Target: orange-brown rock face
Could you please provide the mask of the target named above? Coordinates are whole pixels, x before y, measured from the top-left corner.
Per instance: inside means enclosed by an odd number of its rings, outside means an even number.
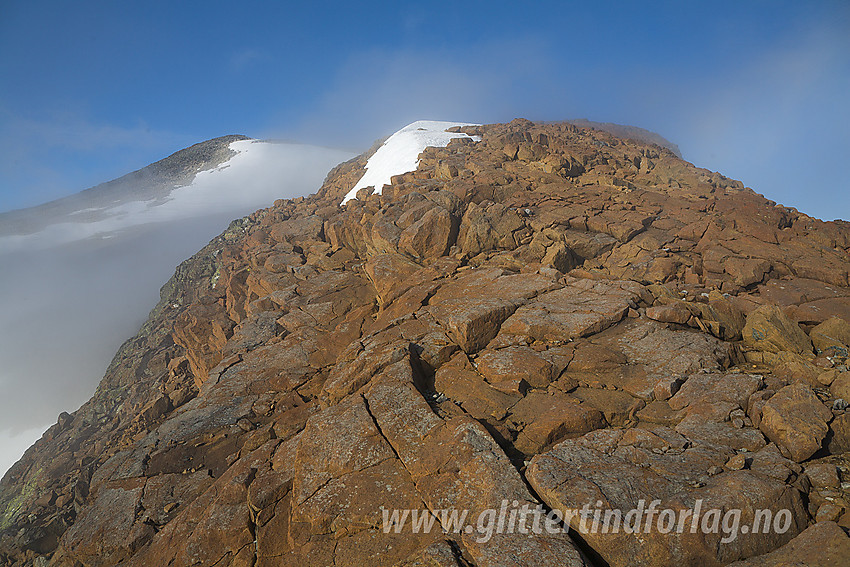
[[[775,204],[721,175],[696,168],[660,147],[565,124],[537,125],[519,119],[509,124],[467,128],[482,140],[456,139],[446,148],[425,150],[417,171],[395,177],[382,193],[337,205],[362,174],[365,156],[336,168],[315,196],[282,202],[242,219],[179,268],[141,332],[121,348],[92,400],[72,415],[64,414],[0,483],[0,566],[292,565],[511,566],[786,564],[847,556],[850,501],[850,434],[848,353],[850,332],[850,225],[822,222]],[[628,511],[656,500],[660,508],[740,510],[740,525],[752,525],[757,510],[788,514],[785,530],[728,538],[725,532],[594,533],[574,514],[550,530],[481,529],[500,509]],[[386,524],[386,516],[409,509],[436,516],[432,530]],[[443,510],[469,514],[460,527]]]

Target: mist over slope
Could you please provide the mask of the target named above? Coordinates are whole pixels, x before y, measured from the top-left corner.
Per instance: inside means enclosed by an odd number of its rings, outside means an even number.
[[[0,214],[0,390],[5,394],[0,399],[0,476],[21,456],[22,448],[34,442],[62,411],[73,411],[89,397],[120,344],[136,332],[158,300],[158,289],[168,280],[176,265],[225,229],[230,222],[278,199],[309,194],[319,188],[329,168],[353,156],[349,152],[311,146],[253,140],[243,136],[226,136],[197,144],[140,170],[69,197],[35,207]]]
[[[90,223],[103,217],[105,211],[119,204],[131,201],[157,203],[167,198],[175,188],[190,185],[199,172],[209,170],[228,161],[238,153],[231,146],[231,142],[251,140],[244,135],[229,135],[205,141],[188,147],[143,168],[69,196],[28,208],[0,213],[0,236],[35,233],[52,224],[63,222]]]

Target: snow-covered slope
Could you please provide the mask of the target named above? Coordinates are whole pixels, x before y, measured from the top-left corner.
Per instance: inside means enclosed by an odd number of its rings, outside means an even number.
[[[423,120],[414,122],[398,131],[388,138],[380,148],[368,159],[364,175],[346,195],[341,205],[356,197],[359,190],[370,186],[375,188],[375,193],[380,194],[384,185],[390,184],[391,177],[416,170],[418,163],[418,156],[427,147],[445,147],[454,138],[470,137],[479,142],[479,138],[462,133],[446,132],[447,129],[458,126],[469,126],[475,124],[452,122]]]
[[[134,226],[226,213],[235,218],[272,203],[275,199],[312,192],[318,188],[326,172],[337,163],[354,157],[348,152],[305,145],[249,140],[230,141],[229,148],[236,154],[215,168],[199,171],[189,185],[173,185],[168,192],[147,193],[136,188],[128,193],[142,197],[124,197],[104,205],[101,198],[86,206],[80,205],[75,211],[63,211],[36,232],[20,234],[0,234],[0,253],[18,250],[33,250],[90,238],[109,238]]]
[[[0,477],[54,420],[61,411],[73,411],[90,396],[120,344],[135,333],[159,298],[158,292],[180,262],[189,257],[226,228],[230,221],[272,204],[275,199],[295,197],[317,191],[330,168],[354,156],[349,152],[310,146],[228,138],[199,144],[204,151],[186,149],[132,174],[62,200],[30,209],[0,214],[0,393]]]

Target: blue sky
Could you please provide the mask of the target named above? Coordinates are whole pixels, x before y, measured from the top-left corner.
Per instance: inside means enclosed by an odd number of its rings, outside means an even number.
[[[535,120],[578,118],[631,124],[654,130],[678,144],[687,160],[738,179],[772,199],[821,218],[850,218],[850,190],[844,170],[850,154],[850,2],[754,2],[508,2],[475,0],[444,2],[158,2],[0,0],[0,211],[32,205],[66,195],[142,167],[192,143],[233,132],[363,150],[375,140],[419,118],[498,123],[520,116]]]

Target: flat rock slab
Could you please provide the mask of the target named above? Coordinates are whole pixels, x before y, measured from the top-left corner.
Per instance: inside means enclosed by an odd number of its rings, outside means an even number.
[[[724,533],[692,533],[690,529],[663,533],[654,526],[649,533],[626,533],[622,526],[618,533],[613,533],[614,520],[609,520],[609,532],[603,534],[602,524],[595,530],[578,515],[571,515],[570,524],[610,566],[703,565],[720,565],[739,559],[765,553],[788,542],[805,528],[808,519],[799,490],[774,477],[755,470],[726,471],[711,477],[705,470],[723,465],[734,452],[721,446],[691,445],[686,438],[667,428],[661,427],[653,431],[632,429],[627,431],[599,430],[577,439],[563,441],[548,452],[534,457],[528,467],[527,479],[549,507],[562,511],[578,510],[587,505],[593,510],[619,510],[622,518],[631,510],[658,500],[658,509],[694,509],[701,500],[702,510],[740,508],[742,512],[740,523],[752,525],[754,509],[769,509],[774,513],[784,508],[792,511],[791,525],[785,534],[741,534],[733,541],[721,542]]]
[[[519,335],[539,340],[564,341],[597,333],[620,321],[626,314],[630,306],[640,299],[644,290],[642,286],[634,282],[582,280],[574,279],[564,288],[540,295],[536,300],[518,309],[502,326],[501,332],[507,335]]]
[[[576,341],[575,356],[567,368],[566,375],[590,383],[596,383],[596,387],[608,387],[617,389],[648,402],[654,398],[656,386],[660,380],[678,380],[702,370],[719,371],[729,365],[731,357],[730,345],[703,333],[688,331],[672,331],[660,323],[641,319],[624,322],[586,341]]]
[[[512,315],[518,307],[536,295],[558,287],[551,277],[534,274],[505,275],[501,269],[471,269],[458,279],[449,282],[438,290],[430,300],[428,309],[432,316],[446,328],[449,334],[465,352],[474,352],[481,349],[497,334],[502,323]]]

